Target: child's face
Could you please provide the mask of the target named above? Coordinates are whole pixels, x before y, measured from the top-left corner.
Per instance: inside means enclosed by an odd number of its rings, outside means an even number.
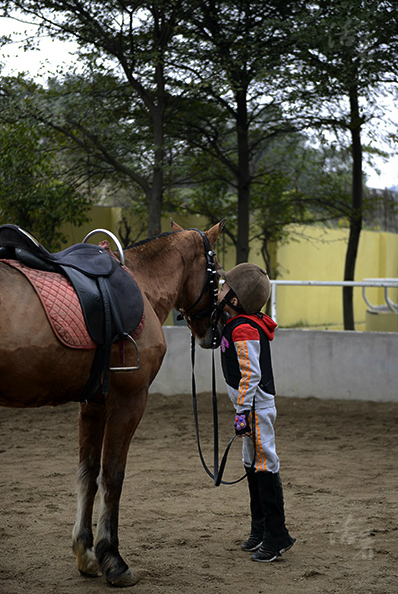
[[[222,299],[226,296],[230,289],[229,285],[224,281],[220,286],[218,297],[218,302],[220,303]]]
[[[230,290],[232,288],[226,283],[228,282],[224,282],[221,287],[218,297],[218,303],[220,303],[226,296]],[[228,313],[230,317],[235,317],[237,314],[237,312],[227,304],[225,304],[223,310],[224,312]],[[238,301],[235,296],[234,298],[233,296],[232,301],[234,305],[238,305]]]

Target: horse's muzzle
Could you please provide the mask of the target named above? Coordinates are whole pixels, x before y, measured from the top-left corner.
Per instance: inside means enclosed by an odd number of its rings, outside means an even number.
[[[216,327],[209,327],[206,333],[203,337],[199,338],[197,337],[196,339],[200,347],[206,349],[217,348],[220,346],[222,333],[222,324],[218,323]]]

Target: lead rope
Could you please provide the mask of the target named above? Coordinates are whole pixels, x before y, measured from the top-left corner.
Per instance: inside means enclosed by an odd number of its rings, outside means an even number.
[[[215,486],[222,484],[227,485],[233,485],[238,483],[245,479],[248,473],[253,470],[255,459],[255,454],[252,463],[248,471],[238,479],[231,481],[223,481],[222,479],[226,464],[229,451],[237,435],[235,434],[230,440],[225,450],[219,466],[219,445],[218,422],[218,410],[216,388],[216,381],[215,366],[214,349],[212,349],[212,399],[213,421],[213,439],[214,443],[213,462],[213,474],[209,469],[204,459],[200,441],[199,424],[197,408],[197,403],[196,382],[194,369],[195,367],[195,338],[193,334],[191,336],[191,355],[192,377],[192,387],[193,407],[197,445],[200,459],[203,467],[206,472],[213,481]],[[254,426],[255,422],[254,407],[253,403],[252,418],[252,433],[254,436]]]

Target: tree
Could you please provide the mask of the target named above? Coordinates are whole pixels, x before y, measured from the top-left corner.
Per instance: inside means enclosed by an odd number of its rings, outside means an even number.
[[[278,264],[274,259],[273,245],[289,241],[295,233],[293,225],[312,224],[348,220],[350,212],[350,167],[346,152],[327,147],[311,148],[311,140],[303,133],[293,133],[282,137],[277,136],[261,144],[258,151],[252,154],[254,174],[251,185],[250,242],[256,239],[261,241],[261,252],[267,269],[273,278],[278,277]],[[226,244],[237,245],[236,195],[232,175],[228,167],[213,157],[210,151],[193,152],[191,147],[191,161],[185,155],[186,178],[193,180],[190,184],[174,191],[169,202],[170,210],[175,211],[181,209],[188,213],[205,215],[210,224],[228,216],[224,234],[229,238]],[[221,133],[222,127],[218,122],[216,129]]]
[[[252,192],[253,222],[253,237],[261,241],[262,246],[261,250],[267,269],[274,279],[279,274],[278,264],[273,258],[272,245],[287,242],[294,238],[296,225],[330,224],[334,220],[346,217],[348,212],[350,180],[345,152],[331,150],[324,147],[315,148],[310,145],[310,139],[303,133],[294,133],[282,139],[275,139],[259,159],[258,168],[258,176]]]
[[[349,235],[345,261],[344,280],[354,280],[355,266],[363,218],[364,203],[363,198],[363,173],[362,169],[363,153],[362,133],[364,126],[370,122],[375,111],[376,93],[382,83],[396,82],[398,49],[398,39],[396,33],[398,9],[392,1],[373,2],[369,0],[321,0],[316,3],[309,2],[307,18],[300,23],[297,31],[297,59],[290,73],[290,81],[299,79],[302,86],[301,91],[296,90],[292,97],[294,101],[301,100],[301,109],[306,112],[310,125],[349,135],[352,160],[352,190],[349,217]],[[353,291],[352,287],[344,287],[343,293],[344,327],[348,330],[354,330]]]
[[[46,130],[26,121],[6,121],[4,111],[0,123],[0,142],[2,149],[0,153],[0,224],[11,223],[20,225],[33,233],[50,250],[58,250],[67,239],[60,230],[61,225],[66,222],[79,225],[88,220],[86,214],[92,203],[86,196],[79,193],[66,179],[59,153],[53,150],[57,139],[50,139]],[[58,151],[62,150],[58,144]]]
[[[203,118],[203,109],[191,114],[187,127],[187,138],[193,128],[196,140],[202,135],[202,145],[205,150],[229,169],[237,194],[237,263],[248,260],[249,246],[251,201],[250,196],[253,180],[256,176],[254,155],[271,138],[292,129],[291,123],[286,123],[278,106],[281,100],[281,90],[278,84],[280,68],[288,51],[293,19],[300,10],[302,2],[281,0],[248,0],[243,2],[234,0],[196,0],[191,3],[189,18],[184,21],[185,44],[184,48],[185,62],[180,64],[181,69],[185,69],[185,88],[190,97],[200,104],[215,104],[219,113],[216,126],[213,111],[208,118]]]
[[[208,202],[217,191],[217,204],[230,208],[234,205],[233,194],[238,196],[229,235],[237,244],[237,262],[247,260],[255,211],[273,213],[274,220],[285,226],[289,217],[308,216],[300,195],[276,163],[266,163],[267,148],[274,140],[305,126],[333,132],[342,130],[349,134],[352,153],[352,201],[348,215],[351,227],[347,253],[345,278],[353,277],[364,206],[362,186],[362,131],[368,116],[361,102],[372,100],[372,92],[396,65],[390,58],[396,51],[395,23],[397,11],[391,0],[376,3],[365,0],[321,0],[315,3],[304,0],[149,0],[123,4],[114,0],[82,2],[77,0],[10,0],[2,6],[15,7],[38,18],[42,27],[55,36],[75,37],[81,47],[79,55],[88,68],[82,73],[76,72],[50,83],[48,93],[40,96],[39,119],[67,136],[88,155],[87,162],[90,180],[106,179],[130,190],[135,200],[147,200],[150,234],[160,231],[160,214],[164,199],[176,201],[170,188],[185,186],[183,197],[196,195],[194,201],[211,214],[215,210],[197,197],[199,184],[206,189]],[[350,305],[347,297],[344,312],[349,312]],[[264,229],[263,237],[270,236],[270,229]],[[347,313],[346,328],[352,324]]]
[[[63,113],[63,122],[51,122],[54,126],[101,161],[132,180],[145,194],[148,205],[148,234],[160,233],[160,222],[164,185],[165,129],[171,85],[167,82],[173,75],[167,68],[167,52],[174,35],[182,0],[158,0],[140,1],[124,4],[114,0],[84,2],[63,0],[13,0],[4,3],[6,11],[13,8],[33,17],[43,30],[56,37],[75,39],[80,46],[79,59],[114,81],[112,98],[116,103],[121,97],[121,103],[127,108],[113,123],[114,127],[127,121],[137,111],[141,112],[138,120],[143,126],[143,137],[151,134],[150,146],[146,145],[140,160],[136,152],[134,160],[125,161],[125,155],[114,151],[114,144],[109,145],[97,133],[99,128],[90,126],[92,120],[80,119],[78,112]],[[93,76],[83,77],[76,75],[75,80],[79,80],[80,87],[79,94],[89,90]],[[87,104],[92,105],[95,94],[86,96]],[[74,85],[70,79],[65,83]],[[113,112],[117,109],[114,103]]]

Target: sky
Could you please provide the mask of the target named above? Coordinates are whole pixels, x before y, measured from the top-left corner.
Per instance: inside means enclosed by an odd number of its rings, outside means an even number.
[[[11,75],[23,71],[34,76],[40,81],[44,83],[49,75],[54,74],[59,64],[72,65],[76,59],[70,54],[76,49],[75,43],[56,40],[45,37],[40,40],[40,50],[30,50],[25,52],[19,48],[17,42],[0,49],[0,62],[3,66],[2,75]],[[390,157],[385,163],[380,157],[376,161],[380,174],[364,163],[364,170],[368,177],[367,182],[368,187],[382,189],[394,186],[398,187],[398,155]],[[0,17],[0,37],[14,32],[22,32],[26,29],[27,25],[13,19]],[[398,113],[391,101],[385,110],[391,109],[390,117],[395,123],[395,133],[398,125]]]

